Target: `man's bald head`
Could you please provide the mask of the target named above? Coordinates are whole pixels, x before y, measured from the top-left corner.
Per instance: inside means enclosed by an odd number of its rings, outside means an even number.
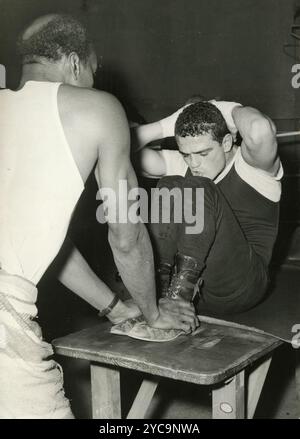
[[[82,62],[87,62],[92,52],[92,48],[91,43],[88,37],[86,28],[78,21],[72,17],[67,15],[50,14],[38,18],[31,23],[25,30],[19,38],[18,43],[19,54],[22,56],[23,64],[27,64],[40,61],[42,59],[55,62],[60,60],[63,56],[67,56],[71,53],[76,53]]]

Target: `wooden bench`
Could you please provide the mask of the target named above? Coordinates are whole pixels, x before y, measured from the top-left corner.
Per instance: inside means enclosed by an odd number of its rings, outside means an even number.
[[[203,321],[197,335],[181,336],[171,342],[163,343],[147,342],[110,334],[111,323],[103,323],[52,341],[57,354],[90,361],[91,373],[92,405],[93,419],[121,419],[121,409],[120,370],[124,368],[143,372],[145,377],[127,416],[128,419],[145,417],[146,413],[161,378],[166,378],[212,387],[212,417],[225,419],[252,418],[254,414],[270,364],[274,350],[283,342],[265,334],[214,322]]]

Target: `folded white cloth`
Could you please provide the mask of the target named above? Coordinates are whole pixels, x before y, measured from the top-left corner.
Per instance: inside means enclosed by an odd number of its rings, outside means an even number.
[[[110,333],[118,335],[126,335],[133,338],[146,341],[159,342],[165,342],[173,340],[180,335],[185,334],[183,330],[169,329],[162,329],[151,327],[147,324],[143,316],[140,316],[136,318],[129,319],[112,327]]]

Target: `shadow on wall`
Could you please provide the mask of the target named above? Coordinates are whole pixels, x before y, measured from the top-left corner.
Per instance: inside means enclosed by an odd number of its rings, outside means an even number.
[[[128,120],[136,123],[141,124],[146,122],[145,118],[141,115],[130,97],[130,93],[128,89],[128,83],[126,77],[118,71],[117,65],[110,64],[104,66],[97,71],[97,75],[95,77],[94,88],[98,90],[102,90],[112,94],[117,97],[123,106],[125,110]]]

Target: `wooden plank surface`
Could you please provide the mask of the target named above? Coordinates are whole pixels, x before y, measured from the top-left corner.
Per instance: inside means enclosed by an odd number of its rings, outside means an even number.
[[[56,352],[63,355],[126,368],[164,377],[200,384],[213,384],[236,374],[250,363],[272,351],[282,343],[276,339],[262,334],[240,329],[203,322],[198,335],[183,335],[170,342],[162,343],[149,342],[132,339],[128,337],[110,334],[111,323],[103,323],[53,341]]]
[[[222,315],[206,311],[198,310],[201,315],[207,316],[226,321],[230,324],[233,323],[252,330],[258,330],[287,342],[291,342],[295,334],[292,331],[292,327],[296,324],[300,324],[300,268],[292,266],[291,267],[285,266],[280,269],[274,278],[270,287],[269,294],[265,301],[248,311],[234,315],[235,314]]]
[[[91,364],[91,382],[93,419],[121,419],[121,404],[120,381],[120,371],[109,366],[103,366],[96,364]]]

